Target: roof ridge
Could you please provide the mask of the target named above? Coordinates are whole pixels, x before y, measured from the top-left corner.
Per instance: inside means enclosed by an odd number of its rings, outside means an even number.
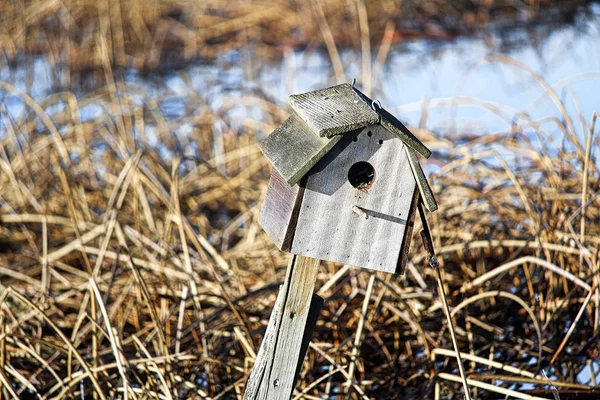
[[[384,108],[382,107],[375,108],[374,105],[378,102],[371,99],[354,86],[351,86],[354,92],[358,94],[362,101],[371,107],[373,107],[375,112],[379,115],[380,119],[379,123],[389,131],[397,136],[409,147],[417,151],[426,158],[430,158],[431,151],[400,121],[392,114]]]
[[[273,166],[290,186],[297,184],[302,178],[313,167],[341,140],[345,133],[359,130],[371,125],[378,125],[402,141],[407,152],[412,172],[424,203],[430,212],[438,208],[433,194],[417,158],[416,151],[428,158],[432,152],[397,119],[383,107],[375,107],[376,103],[359,90],[346,83],[331,87],[296,95],[289,96],[293,110],[290,116],[264,140],[258,145]]]
[[[321,137],[331,137],[366,127],[379,122],[380,118],[379,114],[363,101],[348,83],[338,85],[289,96],[289,103],[298,116],[312,129],[315,134]]]

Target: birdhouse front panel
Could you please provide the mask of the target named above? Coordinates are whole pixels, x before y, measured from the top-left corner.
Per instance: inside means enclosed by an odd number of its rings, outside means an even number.
[[[343,135],[342,139],[307,173],[294,231],[291,253],[392,273],[399,272],[404,263],[410,240],[418,193],[404,143],[379,124]]]
[[[428,159],[432,152],[395,117],[355,87],[347,84],[343,84],[289,97],[293,110],[290,117],[260,144],[260,148],[273,167],[271,179],[268,187],[259,222],[281,250],[319,259],[326,260],[388,272],[400,272],[406,261],[417,203],[422,202],[427,211],[434,212],[438,206],[418,160],[417,152]]]

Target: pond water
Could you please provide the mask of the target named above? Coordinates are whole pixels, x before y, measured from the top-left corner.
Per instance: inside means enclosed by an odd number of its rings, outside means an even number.
[[[264,62],[251,48],[223,54],[211,62],[195,63],[167,73],[143,75],[134,70],[125,71],[123,75],[132,99],[141,105],[152,99],[156,101],[166,120],[174,122],[171,126],[173,135],[186,136],[193,127],[183,120],[199,109],[189,99],[198,99],[223,118],[214,118],[213,131],[220,132],[226,119],[229,129],[235,130],[250,119],[258,122],[256,133],[261,140],[274,124],[258,103],[265,98],[285,110],[287,96],[357,78],[358,88],[372,87],[371,96],[402,120],[451,140],[455,134],[478,136],[493,133],[510,133],[511,125],[525,121],[543,121],[540,127],[557,141],[554,147],[561,148],[562,134],[550,118],[569,119],[580,142],[584,144],[593,112],[598,110],[597,94],[600,89],[600,5],[596,4],[572,25],[548,32],[548,27],[537,28],[544,31],[543,39],[537,39],[536,29],[513,31],[512,46],[505,46],[505,40],[488,31],[476,37],[460,38],[449,42],[421,40],[393,44],[383,64],[375,62],[376,56],[371,57],[370,84],[362,81],[361,67],[364,63],[361,51],[339,49],[345,76],[336,80],[328,53],[323,49],[311,51],[282,47],[281,60],[274,62]],[[87,96],[96,88],[94,83],[85,81],[78,87],[68,86],[69,72],[53,69],[42,56],[22,67],[0,63],[0,80],[8,82],[40,102],[63,86],[67,87],[80,98]],[[21,100],[0,92],[9,113],[18,118],[27,109]],[[105,111],[89,100],[81,110],[82,120],[97,118]],[[148,136],[152,145],[158,145],[152,131],[153,127],[148,126]],[[0,120],[0,138],[6,134],[4,124]],[[566,113],[557,106],[557,98],[565,104]],[[373,43],[372,53],[377,54],[380,44]],[[524,131],[525,135],[536,135],[530,123],[530,132]],[[161,153],[168,159],[169,154],[161,148]]]
[[[562,120],[564,116],[548,94],[548,87],[564,102],[567,113],[577,122],[573,124],[582,143],[588,128],[580,123],[580,116],[588,125],[594,111],[598,111],[597,94],[600,88],[600,25],[597,21],[586,20],[580,24],[557,30],[539,43],[525,42],[504,52],[494,46],[494,38],[465,38],[450,42],[417,41],[394,46],[383,66],[373,65],[372,95],[400,118],[415,126],[419,125],[425,107],[429,109],[425,128],[448,135],[458,131],[471,131],[476,135],[506,130],[524,114],[534,120],[556,116]],[[238,97],[253,95],[264,96],[283,106],[289,94],[308,91],[337,83],[327,52],[284,51],[281,63],[264,65],[251,54],[234,53],[225,55],[211,66],[195,66],[188,69],[190,86],[176,74],[166,79],[166,86],[176,95],[185,96],[189,90],[212,97],[212,106],[216,109]],[[361,77],[362,54],[355,51],[343,51],[340,58],[345,68],[346,82],[356,78],[358,87],[364,87]],[[231,115],[235,117],[261,119],[260,115],[250,107],[231,108]],[[600,6],[592,7],[592,11],[600,15]],[[176,113],[174,106],[170,111]]]
[[[428,109],[426,128],[449,135],[458,130],[482,134],[504,130],[524,112],[534,120],[553,116],[564,118],[541,83],[534,78],[535,73],[548,84],[565,104],[568,112],[577,119],[575,127],[580,138],[584,131],[579,116],[588,122],[597,107],[596,93],[600,93],[600,19],[587,15],[574,25],[556,30],[539,42],[531,32],[516,32],[524,37],[507,51],[498,47],[496,36],[488,32],[477,38],[463,38],[450,42],[414,41],[393,45],[384,65],[372,64],[372,95],[404,121],[419,126],[424,108]],[[242,97],[255,96],[270,99],[283,107],[289,94],[306,91],[337,83],[326,51],[303,51],[283,48],[281,62],[264,62],[250,50],[226,53],[212,62],[193,65],[159,76],[143,76],[132,70],[125,73],[125,80],[145,88],[151,96],[162,99],[161,110],[168,120],[176,120],[187,115],[185,99],[191,94],[200,95],[216,110]],[[12,68],[0,63],[0,80],[10,82],[39,102],[56,90],[56,72],[40,57],[34,63],[33,75],[25,68]],[[365,88],[361,78],[362,53],[343,49],[340,54],[347,81],[357,78],[357,86]],[[260,112],[245,101],[245,107],[229,107],[228,116],[241,121],[245,118],[264,119]],[[17,115],[23,111],[21,102],[7,99],[9,111]],[[588,13],[600,16],[600,4],[589,8]],[[532,71],[528,71],[501,58],[508,57]],[[84,96],[84,89],[76,87],[75,92]],[[92,108],[86,112],[94,114],[99,111]]]

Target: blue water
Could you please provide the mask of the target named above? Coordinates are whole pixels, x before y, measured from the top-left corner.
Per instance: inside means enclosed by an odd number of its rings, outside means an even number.
[[[418,127],[425,107],[428,111],[424,128],[450,137],[457,132],[468,132],[480,135],[508,131],[514,123],[523,123],[529,119],[536,121],[553,117],[563,120],[564,116],[550,97],[545,87],[533,78],[532,73],[537,74],[564,103],[580,142],[584,143],[592,113],[599,110],[597,96],[600,91],[600,26],[589,22],[585,25],[558,30],[539,45],[528,45],[500,54],[488,41],[481,39],[463,39],[450,43],[417,42],[402,46],[401,50],[393,49],[386,63],[380,68],[379,79],[373,83],[372,95],[401,119]],[[265,121],[260,109],[249,104],[228,108],[227,104],[239,102],[242,97],[266,96],[285,109],[287,96],[335,84],[336,80],[327,53],[309,53],[290,50],[285,52],[281,63],[260,65],[260,61],[245,64],[239,55],[230,55],[209,67],[192,67],[188,71],[192,85],[185,85],[178,76],[168,80],[168,85],[175,94],[184,95],[190,90],[208,94],[215,109],[226,108],[228,117],[240,120],[247,118]],[[361,80],[361,53],[347,51],[342,53],[347,82],[357,77],[357,86],[363,87]],[[487,57],[496,55],[507,57],[529,68],[532,74],[516,66],[490,61]],[[546,123],[541,125],[551,134],[558,130],[554,124]],[[207,84],[217,71],[217,81],[223,82],[222,86]],[[252,79],[248,79],[249,70],[258,71]],[[220,68],[227,63],[228,68]]]
[[[491,61],[485,57],[501,55],[526,66],[549,86],[564,103],[580,142],[584,143],[592,113],[599,110],[597,96],[600,91],[600,19],[588,18],[578,24],[557,30],[540,43],[523,42],[521,46],[507,51],[501,50],[494,35],[460,39],[450,42],[415,41],[394,45],[384,65],[372,65],[372,70],[380,71],[372,84],[372,95],[402,120],[423,128],[450,139],[458,132],[476,135],[510,132],[512,124],[552,117],[563,120],[564,116],[543,86],[524,70],[515,66]],[[224,54],[212,62],[195,64],[160,76],[142,76],[132,69],[124,74],[130,96],[137,105],[147,104],[151,99],[158,101],[159,110],[172,125],[173,134],[185,136],[193,128],[182,120],[206,105],[222,118],[214,118],[213,127],[215,132],[223,131],[226,117],[227,129],[241,127],[247,119],[260,122],[256,130],[258,139],[262,139],[275,124],[258,99],[267,99],[286,111],[288,95],[332,85],[337,82],[327,53],[323,51],[308,52],[284,47],[280,62],[264,62],[249,49]],[[11,68],[0,61],[0,80],[8,81],[39,102],[46,98],[66,81],[60,73],[55,74],[43,57],[37,57],[32,68]],[[340,50],[347,83],[356,77],[358,87],[365,88],[361,78],[362,54],[358,51]],[[16,119],[26,111],[22,101],[0,91],[0,100],[4,101],[9,111]],[[81,110],[82,120],[95,119],[105,111],[92,102]],[[556,137],[558,149],[563,136],[552,121],[541,124],[550,136]],[[88,95],[80,88],[71,88],[80,99]],[[152,143],[155,136],[150,126],[147,135]],[[592,14],[600,15],[600,5],[591,9]],[[0,138],[5,134],[4,124],[0,121]],[[525,135],[535,135],[536,129],[529,128]],[[379,43],[373,43],[373,53],[377,52]],[[189,104],[192,98],[198,98],[198,104]],[[59,82],[52,81],[57,74]],[[425,109],[427,118],[422,118]]]
[[[555,116],[562,119],[562,115],[545,90],[528,72],[516,67],[486,60],[487,56],[504,55],[526,66],[543,79],[565,103],[568,112],[576,122],[575,127],[579,136],[583,134],[579,120],[579,115],[589,122],[593,112],[598,110],[597,94],[600,89],[600,53],[599,26],[590,25],[586,33],[581,33],[572,28],[554,32],[540,47],[526,46],[504,54],[498,53],[483,40],[465,39],[432,48],[425,42],[411,44],[408,50],[393,53],[381,71],[379,81],[374,83],[373,95],[403,120],[418,126],[424,107],[429,109],[426,128],[448,134],[458,131],[471,131],[482,134],[508,129],[519,113],[526,113],[534,120]],[[293,60],[286,60],[280,68],[264,73],[264,89],[283,102],[287,94],[306,91],[335,83],[326,55],[294,53]],[[473,99],[493,105],[501,110],[500,116],[476,104],[450,106],[457,97],[468,103]],[[355,76],[360,87],[360,55],[356,55],[353,63],[347,66],[349,82]],[[296,65],[292,74],[286,62]]]

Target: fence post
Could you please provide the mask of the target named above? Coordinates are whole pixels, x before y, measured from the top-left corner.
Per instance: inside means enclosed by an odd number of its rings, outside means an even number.
[[[318,317],[323,300],[314,293],[314,289],[320,260],[303,256],[292,255],[286,274],[284,283],[280,289],[265,335],[247,384],[243,400],[290,399]]]

